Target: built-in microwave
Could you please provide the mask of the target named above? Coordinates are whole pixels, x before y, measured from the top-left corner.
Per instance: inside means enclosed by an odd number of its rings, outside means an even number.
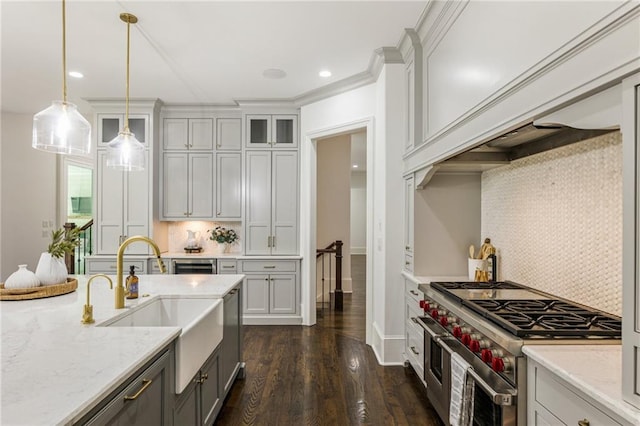
[[[217,264],[216,259],[211,258],[203,259],[172,259],[171,272],[173,274],[217,274]]]

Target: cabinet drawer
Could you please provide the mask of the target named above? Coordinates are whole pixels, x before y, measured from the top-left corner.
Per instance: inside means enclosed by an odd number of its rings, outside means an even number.
[[[148,260],[148,262],[147,273],[152,274],[161,274],[160,268],[158,264],[158,262],[156,258],[152,258]],[[168,265],[172,264],[171,263],[171,259],[166,258],[162,258],[166,268],[168,269]]]
[[[115,274],[117,269],[116,264],[116,260],[104,259],[86,259],[86,274],[90,275],[99,273],[108,274]],[[136,274],[147,274],[147,261],[143,259],[130,259],[124,258],[123,263],[123,273],[127,274],[131,265],[134,265],[136,269]]]
[[[421,334],[423,330],[412,318],[416,319],[420,316],[424,316],[424,312],[419,309],[415,301],[408,299],[405,305],[405,320],[407,324],[407,328],[411,328],[415,332]]]
[[[416,372],[420,378],[424,378],[424,342],[422,337],[422,339],[418,337],[412,332],[408,330],[405,333],[405,352],[408,359],[416,371]]]
[[[297,267],[298,261],[294,260],[290,260],[282,261],[284,260],[270,261],[248,261],[244,260],[240,262],[240,268],[241,272],[253,272],[260,273],[281,272],[297,272]]]
[[[419,308],[419,301],[424,299],[424,293],[418,289],[418,285],[410,280],[405,280],[405,291],[407,299],[413,299],[415,302],[415,306]]]
[[[547,370],[535,364],[529,364],[535,366],[535,392],[533,396],[534,400],[543,407],[566,424],[575,424],[584,419],[588,420],[591,426],[604,425],[616,425],[620,424],[597,407],[592,405],[573,390],[568,387]]]
[[[221,274],[235,274],[237,271],[236,261],[235,259],[231,260],[227,259],[224,260],[218,259],[218,273]]]

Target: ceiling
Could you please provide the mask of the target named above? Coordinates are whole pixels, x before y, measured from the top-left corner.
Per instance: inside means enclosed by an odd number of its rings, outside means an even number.
[[[85,75],[81,80],[67,77],[68,100],[77,104],[82,111],[91,112],[85,98],[125,98],[126,26],[118,17],[121,12],[134,13],[140,21],[131,27],[130,98],[160,98],[164,103],[233,105],[242,100],[291,100],[367,71],[376,49],[385,46],[397,46],[407,28],[414,28],[427,1],[193,1],[106,1],[67,0],[67,71],[77,70]],[[3,112],[36,113],[62,97],[61,1],[1,1],[1,104]],[[282,79],[265,78],[262,72],[268,69],[280,69],[287,73]],[[318,72],[328,68],[333,74],[328,78],[320,78]]]

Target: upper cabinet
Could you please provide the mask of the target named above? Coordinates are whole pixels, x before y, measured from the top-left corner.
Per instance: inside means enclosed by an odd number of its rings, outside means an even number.
[[[246,129],[246,148],[284,148],[286,149],[297,148],[298,144],[298,116],[294,114],[268,115],[263,114],[254,114],[250,115],[246,115],[245,121]]]
[[[163,146],[164,150],[213,150],[213,118],[165,118],[163,121]]]
[[[240,118],[218,118],[216,126],[216,151],[224,151],[231,150],[240,151],[242,147],[242,126]]]
[[[97,144],[98,149],[105,148],[107,144],[113,140],[124,127],[124,114],[120,113],[97,113],[97,119],[98,123],[97,128],[98,137]],[[129,131],[134,134],[137,140],[146,145],[148,144],[150,132],[149,131],[149,114],[129,114]]]

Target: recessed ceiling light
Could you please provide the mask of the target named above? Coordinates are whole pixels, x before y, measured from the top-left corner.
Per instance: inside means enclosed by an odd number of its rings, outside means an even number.
[[[75,71],[71,71],[68,73],[70,77],[77,78],[79,79],[84,77],[84,76],[81,72]]]
[[[353,164],[352,167],[354,168],[358,168],[358,165],[357,164]]]
[[[331,76],[332,75],[331,71],[327,70],[323,70],[319,72],[319,76],[325,78],[327,78]]]
[[[263,71],[263,75],[265,78],[272,79],[281,79],[287,76],[286,72],[280,69],[267,69]]]

